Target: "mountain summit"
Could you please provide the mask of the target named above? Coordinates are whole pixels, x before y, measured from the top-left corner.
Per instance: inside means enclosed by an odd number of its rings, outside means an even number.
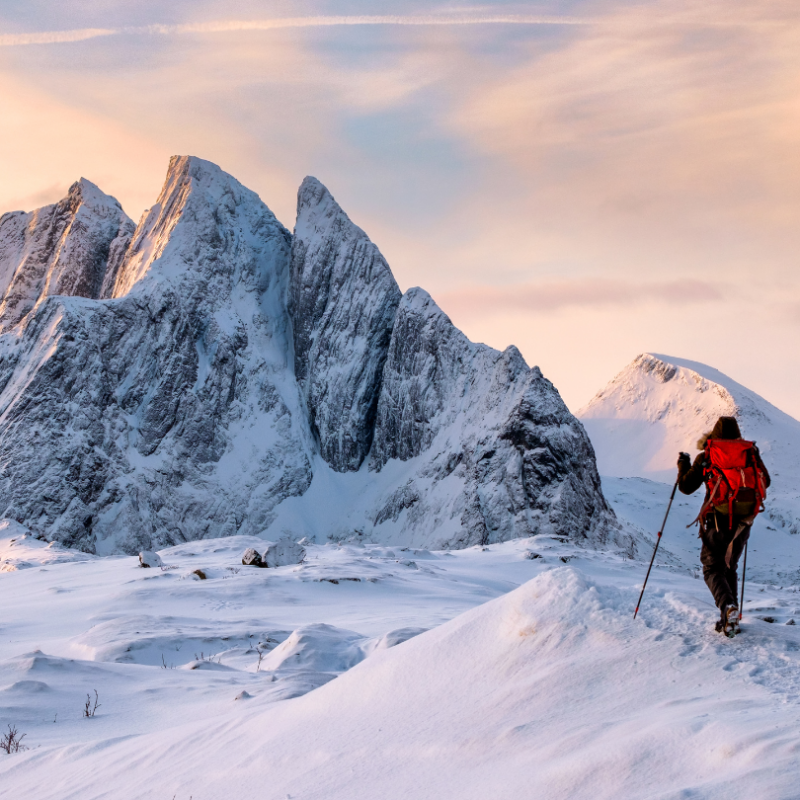
[[[94,553],[127,552],[237,533],[387,541],[432,547],[484,544],[541,532],[600,541],[622,534],[603,497],[589,437],[536,367],[530,370],[515,347],[502,352],[470,342],[420,288],[402,295],[382,254],[318,181],[308,177],[300,187],[295,233],[284,228],[258,196],[213,164],[194,157],[172,157],[162,193],[135,228],[116,202],[87,181],[76,183],[62,202],[28,214],[17,212],[0,217],[0,408],[0,513],[50,538]]]

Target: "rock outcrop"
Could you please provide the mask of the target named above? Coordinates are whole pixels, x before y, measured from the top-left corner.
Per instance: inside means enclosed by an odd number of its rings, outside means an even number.
[[[186,540],[242,533],[282,539],[351,537],[426,546],[466,546],[539,533],[578,536],[598,543],[620,531],[602,496],[591,444],[550,383],[512,347],[502,353],[470,342],[420,288],[402,295],[382,255],[318,181],[308,177],[300,188],[294,236],[281,225],[259,198],[217,167],[194,157],[172,158],[163,191],[135,229],[114,200],[82,180],[62,202],[33,213],[5,215],[0,223],[0,276],[4,282],[0,345],[0,513],[54,540],[95,553],[150,551]]]
[[[409,525],[439,533],[440,544],[483,544],[536,534],[570,531],[571,535],[604,537],[613,527],[602,495],[590,440],[538,368],[529,369],[518,350],[513,346],[502,352],[469,341],[422,289],[409,289],[398,309],[383,378],[370,466],[379,471],[392,460],[416,461],[414,475],[378,509],[374,521],[397,520],[404,511]],[[443,493],[437,485],[449,478],[449,488]]]
[[[369,452],[383,368],[401,293],[385,260],[363,231],[353,224],[324,186],[312,178],[305,178],[298,194],[297,219],[292,249],[291,311],[294,327],[295,373],[307,406],[310,424],[318,441],[322,457],[335,471],[357,470]]]

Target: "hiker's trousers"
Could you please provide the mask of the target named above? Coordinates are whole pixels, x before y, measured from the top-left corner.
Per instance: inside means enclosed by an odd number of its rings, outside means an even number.
[[[745,527],[734,541],[734,535],[741,521],[734,517],[732,529],[729,525],[729,517],[715,512],[708,516],[700,535],[702,540],[701,559],[704,579],[715,600],[717,607],[721,609],[730,604],[738,606],[738,563],[750,534],[750,526]],[[726,565],[726,555],[732,540],[730,563]]]

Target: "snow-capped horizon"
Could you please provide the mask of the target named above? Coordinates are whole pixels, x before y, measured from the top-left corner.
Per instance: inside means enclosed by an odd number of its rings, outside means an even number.
[[[697,360],[657,352],[653,350],[642,350],[632,360],[616,373],[610,381],[574,412],[579,417],[592,406],[595,400],[602,396],[608,388],[612,386],[619,377],[630,370],[631,366],[643,357],[651,357],[669,365],[686,368],[706,379],[737,392],[741,391],[747,394],[752,394],[759,398],[759,402],[766,404],[779,414],[784,415],[795,421],[799,420],[769,400],[756,390],[743,384],[715,367]]]

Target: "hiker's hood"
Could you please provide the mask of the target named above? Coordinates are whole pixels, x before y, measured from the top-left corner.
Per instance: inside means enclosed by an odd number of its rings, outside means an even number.
[[[714,427],[711,431],[704,434],[698,441],[697,446],[698,450],[704,450],[708,439],[714,439],[733,440],[742,438],[740,429],[737,421],[735,417],[727,416],[721,416],[717,421]]]

